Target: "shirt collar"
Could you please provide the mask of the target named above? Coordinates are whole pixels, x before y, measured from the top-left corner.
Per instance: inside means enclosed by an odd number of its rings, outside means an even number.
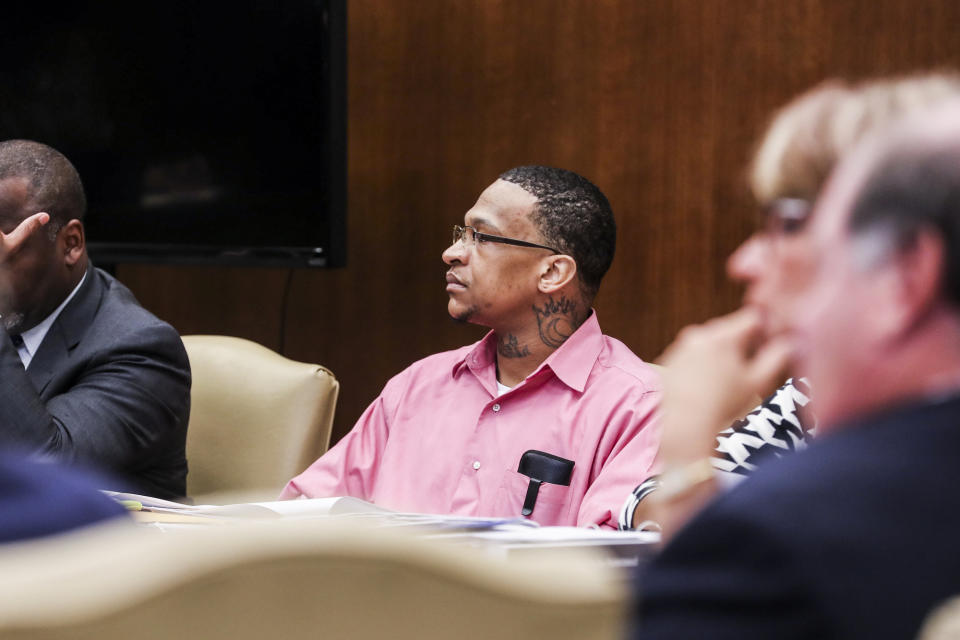
[[[601,352],[603,345],[603,336],[598,323],[596,312],[592,310],[591,314],[583,324],[531,374],[531,378],[544,368],[549,367],[564,384],[580,392],[584,391],[587,380]]]
[[[599,326],[596,312],[592,310],[591,315],[571,336],[527,377],[532,378],[548,367],[565,385],[581,393],[585,388],[587,380],[603,347],[603,336]],[[491,331],[461,358],[454,364],[452,373],[455,377],[464,367],[468,367],[479,377],[482,370],[495,364],[496,334]]]
[[[481,371],[486,368],[494,365],[495,361],[496,336],[494,332],[490,331],[479,341],[466,351],[462,358],[458,359],[454,364],[451,372],[454,377],[465,368],[468,368],[475,373],[478,377],[482,379]]]
[[[54,322],[65,307],[76,294],[85,280],[87,273],[85,272],[79,283],[75,287],[63,302],[50,314],[42,321],[32,328],[22,333],[21,336],[25,348],[31,359],[34,355]]]

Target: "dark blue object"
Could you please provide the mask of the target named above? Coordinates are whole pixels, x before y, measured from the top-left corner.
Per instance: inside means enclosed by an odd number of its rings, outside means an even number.
[[[96,487],[105,485],[104,481],[91,474],[54,463],[36,462],[14,454],[2,453],[0,457],[0,542],[8,542],[58,533],[112,518],[124,516],[126,511],[121,505],[97,491]]]

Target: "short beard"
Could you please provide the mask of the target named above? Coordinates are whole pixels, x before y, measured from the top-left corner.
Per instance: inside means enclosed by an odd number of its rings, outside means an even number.
[[[5,330],[10,334],[19,333],[19,330],[23,323],[24,315],[18,312],[11,312],[3,315],[1,321]]]
[[[451,318],[456,322],[460,324],[468,323],[474,315],[479,309],[477,306],[472,306],[467,309],[461,313],[456,315],[452,315]]]

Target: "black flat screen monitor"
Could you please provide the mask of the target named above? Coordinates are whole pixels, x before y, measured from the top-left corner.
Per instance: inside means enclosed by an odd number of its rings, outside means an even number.
[[[67,2],[4,5],[4,34],[0,44],[0,139],[25,138],[48,143],[73,160],[84,182],[88,196],[87,237],[90,253],[97,263],[152,262],[342,266],[346,261],[345,0],[169,0],[157,1],[78,0]]]

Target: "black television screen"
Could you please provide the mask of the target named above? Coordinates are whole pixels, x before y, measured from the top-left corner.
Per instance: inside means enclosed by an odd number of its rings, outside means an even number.
[[[18,3],[4,8],[4,36],[0,40],[0,139],[25,138],[48,143],[73,160],[84,182],[88,196],[87,240],[94,261],[111,263],[132,261],[339,266],[345,263],[345,154],[345,0],[236,0],[229,2],[182,0],[123,2],[115,0],[77,0],[36,5]]]

